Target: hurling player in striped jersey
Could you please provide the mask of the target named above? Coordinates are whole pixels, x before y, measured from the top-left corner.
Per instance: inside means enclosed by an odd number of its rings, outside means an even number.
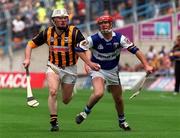
[[[87,58],[85,54],[82,53],[85,51],[76,52],[76,48],[79,43],[84,39],[84,37],[78,28],[73,25],[69,25],[69,15],[67,9],[54,9],[52,13],[51,18],[52,26],[49,26],[45,29],[40,32],[31,40],[29,40],[25,50],[25,58],[23,62],[24,67],[27,68],[30,66],[32,49],[42,46],[48,46],[49,52],[46,75],[49,92],[48,101],[48,105],[50,117],[50,124],[51,126],[50,131],[54,132],[59,131],[58,112],[58,106],[59,108],[58,99],[58,93],[60,87],[62,100],[63,104],[68,104],[72,99],[74,86],[77,80],[77,67],[78,57],[82,58],[83,61],[90,66],[95,70],[99,70],[100,66],[96,63],[93,63]]]
[[[87,39],[80,42],[79,48],[84,50],[88,50],[90,51],[86,53],[90,53],[92,54],[87,54],[91,60],[92,61],[100,65],[101,69],[98,71],[91,70],[89,66],[87,65],[85,66],[86,70],[90,75],[92,79],[92,81],[93,91],[87,103],[82,112],[79,113],[76,117],[76,123],[79,124],[83,122],[87,117],[90,113],[95,105],[103,96],[105,89],[105,84],[107,85],[112,95],[117,113],[119,127],[126,131],[130,131],[131,129],[129,125],[126,121],[124,110],[124,105],[122,95],[122,88],[119,77],[118,72],[118,66],[120,55],[120,53],[121,49],[126,48],[126,49],[137,57],[143,65],[146,72],[152,73],[153,71],[153,67],[148,64],[144,55],[139,49],[138,47],[137,47],[123,35],[119,33],[114,32],[112,29],[112,21],[113,21],[111,16],[105,15],[107,16],[102,16],[97,19],[97,23],[99,27],[99,32],[95,33],[95,34],[88,37]]]

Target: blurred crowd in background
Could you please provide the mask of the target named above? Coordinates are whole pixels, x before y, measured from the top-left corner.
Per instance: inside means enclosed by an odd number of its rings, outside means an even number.
[[[172,51],[168,51],[164,45],[161,47],[160,51],[157,51],[153,45],[150,45],[148,50],[147,53],[145,53],[146,58],[150,65],[154,67],[155,71],[155,75],[160,76],[160,75],[163,76],[169,76],[173,74],[174,72],[172,67],[173,65],[173,60],[171,60],[170,56],[169,56],[171,52]],[[143,67],[142,64],[137,64],[137,65],[133,67],[131,66],[127,63],[125,63],[125,64],[121,66],[123,67],[120,66],[120,70],[123,71],[134,72],[143,71]]]
[[[151,0],[93,0],[0,0],[0,18],[1,19],[0,26],[0,31],[5,29],[7,26],[8,15],[4,15],[5,11],[9,11],[10,17],[12,28],[13,33],[12,37],[13,41],[17,42],[21,40],[15,38],[30,38],[40,30],[47,26],[50,22],[50,16],[53,9],[56,8],[60,9],[64,7],[68,9],[70,16],[69,16],[71,24],[78,25],[81,30],[88,32],[98,28],[92,25],[95,23],[96,19],[99,15],[104,15],[108,14],[113,16],[114,22],[114,27],[122,27],[126,24],[135,22],[155,17],[166,14],[170,14],[174,12],[173,7],[176,6],[178,11],[179,1],[177,0],[173,6],[170,0],[157,0],[159,1]],[[90,30],[86,27],[88,23]],[[133,11],[136,10],[136,12]]]

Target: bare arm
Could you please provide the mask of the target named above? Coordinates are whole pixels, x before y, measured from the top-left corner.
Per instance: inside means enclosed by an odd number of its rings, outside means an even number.
[[[175,56],[180,57],[180,51],[175,51],[174,53],[173,51],[173,56]]]
[[[89,73],[91,69],[85,62],[84,66],[86,73]],[[86,55],[89,60],[91,59],[91,51],[89,49],[87,52],[86,50]]]
[[[87,50],[86,52],[76,52],[81,59],[92,69],[98,71],[100,69],[100,65],[96,63],[91,62],[89,58],[87,52],[86,54]]]
[[[136,55],[136,57],[140,60],[143,65],[145,70],[148,72],[152,73],[153,71],[153,67],[149,65],[143,53],[139,50],[138,50],[135,55]]]
[[[88,40],[84,40],[80,42],[79,47],[76,48],[78,49],[82,49],[80,50],[76,50],[76,52],[81,59],[85,62],[86,65],[87,63],[87,67],[88,66],[93,70],[99,71],[98,70],[100,69],[100,65],[96,63],[92,62],[91,63],[90,57],[91,59],[91,54],[88,53],[90,52],[89,49],[90,48],[89,45],[90,44]],[[83,48],[83,52],[82,50]]]
[[[25,68],[29,66],[30,65],[30,61],[32,49],[31,47],[27,45],[25,51],[25,58],[23,62],[23,64]]]

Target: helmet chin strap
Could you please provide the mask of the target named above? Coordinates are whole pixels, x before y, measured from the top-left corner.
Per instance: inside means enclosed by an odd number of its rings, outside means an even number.
[[[100,32],[103,34],[107,34],[112,32],[112,23],[110,26],[110,29],[102,30],[100,28]]]
[[[56,28],[56,25],[53,20],[52,18],[51,21],[54,27],[55,26]]]

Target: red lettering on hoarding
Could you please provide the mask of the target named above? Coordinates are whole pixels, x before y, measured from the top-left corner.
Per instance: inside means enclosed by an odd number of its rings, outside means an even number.
[[[27,85],[26,79],[26,75],[25,73],[21,73],[17,72],[12,73],[6,72],[2,72],[4,73],[0,73],[0,88],[25,88]],[[31,87],[34,88],[42,88],[44,87],[45,77],[45,73],[30,73],[31,81]]]

